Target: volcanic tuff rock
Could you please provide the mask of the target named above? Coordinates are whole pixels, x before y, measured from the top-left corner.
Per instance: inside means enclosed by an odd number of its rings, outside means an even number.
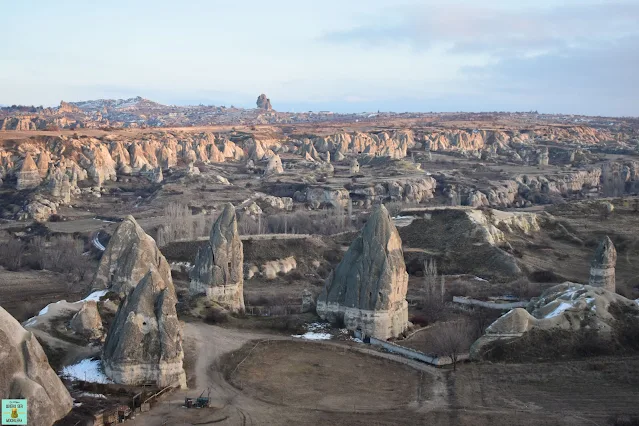
[[[586,330],[597,333],[602,339],[610,339],[619,318],[611,313],[611,305],[616,304],[621,305],[624,312],[639,321],[639,307],[636,302],[602,288],[567,282],[547,289],[539,298],[533,299],[526,309],[518,308],[512,310],[497,320],[486,329],[486,333],[474,343],[471,349],[471,357],[479,359],[489,356],[495,342],[510,342],[525,337],[527,333],[535,329],[551,331],[556,330],[563,330],[577,333]]]
[[[272,108],[269,97],[268,99],[265,94],[261,94],[257,99],[256,103],[257,107],[258,108],[263,109],[268,111],[272,110]]]
[[[591,263],[590,272],[589,285],[595,287],[602,287],[614,293],[616,288],[615,277],[615,269],[617,257],[617,253],[613,243],[607,235],[600,243],[596,250]]]
[[[41,179],[40,172],[33,159],[30,154],[27,154],[18,173],[16,173],[17,180],[16,189],[20,190],[37,187],[41,183]]]
[[[120,224],[112,236],[103,254],[93,281],[93,287],[97,289],[109,289],[123,296],[127,295],[149,271],[153,266],[165,280],[171,280],[170,266],[158,248],[154,239],[145,233],[132,216],[127,216]]]
[[[340,263],[327,279],[324,288],[320,294],[317,303],[317,313],[321,318],[334,322],[342,319],[346,327],[352,330],[360,329],[366,334],[382,339],[399,336],[408,327],[408,305],[405,298],[407,290],[408,278],[404,262],[401,239],[385,207],[381,204],[371,215],[361,233],[353,242]]]
[[[214,224],[211,230],[209,242],[198,250],[194,267],[190,273],[190,291],[191,295],[204,294],[211,300],[232,311],[244,311],[243,285],[243,246],[238,231],[235,210],[232,204],[228,203],[219,217]]]
[[[98,310],[96,301],[86,301],[78,312],[72,317],[70,324],[72,330],[81,335],[89,339],[99,340],[103,338],[102,320]]]
[[[283,168],[282,164],[281,159],[278,154],[274,154],[268,161],[268,163],[265,171],[265,175],[269,176],[270,175],[283,173]]]
[[[28,425],[49,425],[63,417],[72,409],[73,401],[66,388],[51,367],[45,354],[40,344],[32,333],[24,329],[4,308],[0,307],[0,373],[0,394],[2,398],[13,399],[28,399]]]
[[[103,360],[106,375],[116,383],[139,385],[151,382],[161,387],[177,384],[184,388],[186,387],[186,376],[183,368],[182,327],[177,317],[176,308],[177,299],[171,277],[160,273],[153,264],[148,264],[149,268],[141,280],[120,305],[106,338],[103,353]]]

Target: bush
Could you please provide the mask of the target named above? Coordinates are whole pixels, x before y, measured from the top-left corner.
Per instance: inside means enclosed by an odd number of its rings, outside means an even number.
[[[219,324],[228,322],[229,316],[227,312],[219,308],[211,308],[205,316],[204,321],[208,324]]]
[[[23,258],[25,250],[25,245],[19,238],[11,237],[8,241],[0,244],[0,264],[6,268],[13,271],[19,270],[22,265]]]

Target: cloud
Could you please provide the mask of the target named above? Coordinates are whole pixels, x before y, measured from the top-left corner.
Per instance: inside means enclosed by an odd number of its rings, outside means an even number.
[[[415,49],[425,50],[435,45],[445,45],[450,53],[482,53],[498,55],[529,54],[552,51],[570,46],[577,46],[639,32],[636,24],[639,20],[639,4],[606,2],[598,4],[560,6],[548,9],[534,8],[503,9],[463,5],[401,7],[380,15],[374,23],[357,26],[346,30],[327,33],[320,37],[322,41],[332,43],[356,43],[381,47],[408,43]]]

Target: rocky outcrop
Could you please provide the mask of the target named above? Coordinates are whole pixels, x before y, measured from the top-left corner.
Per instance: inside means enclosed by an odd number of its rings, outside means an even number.
[[[351,330],[361,329],[365,334],[381,339],[386,339],[400,335],[408,326],[408,305],[405,298],[407,290],[408,278],[404,262],[401,239],[385,207],[381,204],[371,215],[361,233],[352,243],[341,262],[328,278],[317,302],[317,313],[323,319],[333,322],[342,322]]]
[[[353,160],[350,165],[350,174],[353,175],[358,174],[360,171],[360,165],[357,159],[353,159]]]
[[[235,210],[231,203],[225,205],[223,212],[216,221],[211,229],[209,242],[198,250],[194,267],[190,273],[190,291],[191,295],[205,294],[210,300],[217,303],[227,309],[235,312],[244,310],[243,285],[243,246],[239,235]]]
[[[20,190],[32,188],[39,186],[41,182],[40,172],[38,168],[31,155],[27,154],[18,173],[16,173],[17,181],[16,185],[16,189]]]
[[[311,208],[317,209],[325,206],[329,206],[342,208],[346,207],[350,198],[348,190],[341,188],[317,187],[311,187],[306,190],[305,195],[299,194],[296,198],[297,201],[306,201]]]
[[[70,326],[73,331],[91,340],[102,340],[104,336],[102,320],[97,307],[97,302],[92,300],[84,302],[81,309],[74,315],[70,322]]]
[[[256,104],[258,109],[263,109],[268,111],[272,110],[272,108],[271,103],[269,98],[267,98],[265,94],[261,94],[257,99]]]
[[[533,299],[526,309],[518,308],[512,310],[497,320],[486,329],[485,335],[476,341],[471,348],[471,357],[475,359],[491,358],[492,351],[498,343],[510,343],[522,338],[526,338],[527,334],[535,330],[551,331],[564,331],[577,333],[587,331],[597,334],[601,338],[607,341],[611,338],[619,317],[611,312],[611,306],[618,304],[625,315],[635,318],[635,327],[639,318],[639,307],[636,302],[625,298],[603,288],[567,282],[547,289],[538,299]],[[547,339],[548,345],[554,345],[553,339]],[[574,339],[576,345],[579,339]],[[544,347],[536,349],[543,351]]]
[[[151,262],[144,276],[131,291],[120,305],[107,335],[102,356],[106,375],[116,383],[135,385],[152,383],[159,387],[179,384],[182,388],[186,388],[186,376],[183,368],[182,327],[177,317],[176,308],[177,299],[171,277],[160,273]]]
[[[268,176],[276,174],[280,174],[284,172],[281,159],[278,154],[274,154],[268,161],[268,163],[265,170],[265,175]]]
[[[616,291],[615,274],[615,269],[617,257],[617,253],[613,243],[607,235],[600,243],[596,250],[590,266],[590,270],[589,285],[595,287],[601,287],[613,293]]]
[[[132,216],[127,216],[120,224],[112,236],[101,258],[93,283],[94,289],[109,289],[123,296],[127,296],[152,267],[166,280],[171,280],[170,265],[157,247],[155,240],[145,233]]]
[[[49,425],[62,418],[72,409],[73,401],[67,390],[52,368],[39,342],[31,332],[25,330],[16,319],[11,316],[4,308],[0,307],[0,373],[0,395],[6,399],[28,399],[27,422],[31,425]]]

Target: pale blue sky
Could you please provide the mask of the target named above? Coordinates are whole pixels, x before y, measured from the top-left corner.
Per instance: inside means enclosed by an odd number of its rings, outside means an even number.
[[[390,111],[465,111],[524,110],[611,115],[639,115],[639,1],[616,1],[535,1],[318,0],[225,1],[211,0],[154,1],[24,0],[2,2],[0,21],[0,104],[56,104],[61,100],[71,101],[105,98],[141,96],[167,104],[208,104],[253,107],[258,93],[266,92],[277,110]]]

